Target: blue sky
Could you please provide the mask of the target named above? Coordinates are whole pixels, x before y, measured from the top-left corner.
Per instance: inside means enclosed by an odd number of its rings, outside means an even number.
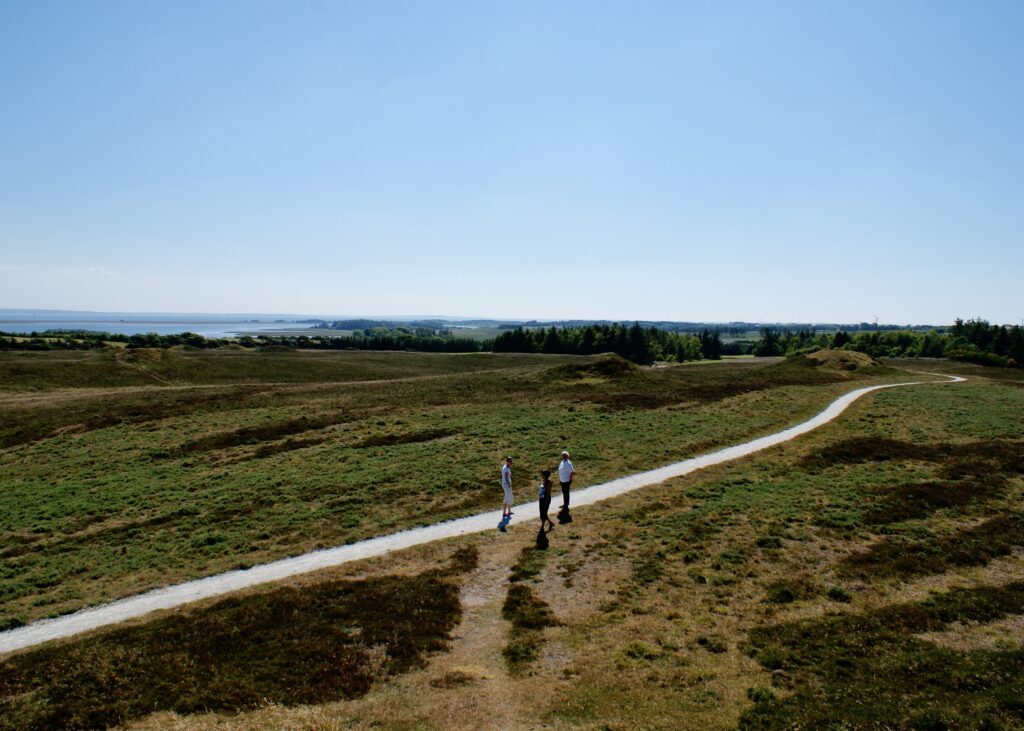
[[[149,311],[641,319],[945,323],[960,315],[1017,324],[1024,314],[1020,282],[1024,264],[1024,4],[1017,2],[395,2],[61,2],[2,0],[0,21],[0,307]]]

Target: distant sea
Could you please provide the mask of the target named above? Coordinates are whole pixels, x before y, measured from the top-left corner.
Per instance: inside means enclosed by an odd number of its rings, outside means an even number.
[[[65,318],[52,312],[40,312],[37,318],[24,311],[0,311],[0,331],[21,334],[51,330],[85,330],[127,335],[153,333],[164,335],[192,332],[209,338],[233,337],[243,333],[256,333],[270,331],[298,331],[309,329],[313,324],[283,319],[242,318],[234,319],[223,316],[166,316],[146,314],[133,317],[129,315],[119,316],[96,313],[95,317],[76,312]]]

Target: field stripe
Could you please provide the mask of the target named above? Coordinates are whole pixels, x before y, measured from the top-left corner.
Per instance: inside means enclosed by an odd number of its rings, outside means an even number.
[[[395,533],[329,549],[324,549],[242,570],[236,570],[152,591],[56,618],[43,620],[18,628],[0,633],[0,653],[5,653],[145,615],[156,610],[167,609],[293,576],[443,539],[496,529],[497,509],[489,512]],[[573,492],[572,503],[574,507],[591,504],[711,466],[737,459],[785,442],[815,429],[833,420],[860,397],[881,389],[943,382],[939,381],[916,381],[860,388],[840,397],[811,419],[785,430],[737,445],[655,469],[631,475]],[[510,525],[538,521],[531,502],[523,504],[510,521]],[[967,380],[956,376],[941,376],[953,383]]]

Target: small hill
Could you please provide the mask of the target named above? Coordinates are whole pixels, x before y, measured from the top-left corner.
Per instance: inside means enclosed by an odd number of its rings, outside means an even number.
[[[616,354],[607,353],[599,356],[594,360],[564,365],[551,369],[550,373],[554,377],[560,379],[582,379],[587,378],[620,379],[628,377],[638,373],[639,369],[636,365]]]
[[[157,363],[161,361],[163,354],[160,348],[129,348],[124,353],[123,357],[125,361],[135,364],[146,364]]]
[[[869,355],[855,351],[826,349],[807,354],[790,357],[786,362],[793,365],[801,365],[833,371],[860,371],[883,367],[879,361]]]

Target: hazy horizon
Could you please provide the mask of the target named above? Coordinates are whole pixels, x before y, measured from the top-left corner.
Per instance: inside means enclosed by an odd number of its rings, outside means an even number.
[[[78,310],[32,308],[0,308],[0,324],[5,322],[58,321],[62,319],[93,319],[97,322],[112,322],[116,318],[133,318],[144,323],[146,318],[174,318],[186,323],[191,322],[188,318],[194,318],[198,321],[209,319],[222,319],[237,323],[243,318],[256,318],[285,320],[296,322],[303,320],[350,320],[361,319],[387,321],[441,320],[455,323],[477,321],[519,323],[532,322],[553,323],[570,320],[591,321],[630,322],[638,319],[645,322],[701,323],[726,325],[738,323],[761,325],[790,324],[828,325],[833,324],[853,325],[875,324],[873,320],[821,321],[774,321],[751,319],[723,320],[702,320],[690,319],[676,320],[641,318],[567,318],[510,316],[506,317],[494,317],[434,314],[379,315],[354,314],[240,312],[199,312],[193,311],[167,312],[113,311]],[[954,323],[930,322],[887,322],[879,320],[877,324],[883,327],[903,326],[920,327],[945,327]],[[1022,323],[992,323],[1006,326]]]

